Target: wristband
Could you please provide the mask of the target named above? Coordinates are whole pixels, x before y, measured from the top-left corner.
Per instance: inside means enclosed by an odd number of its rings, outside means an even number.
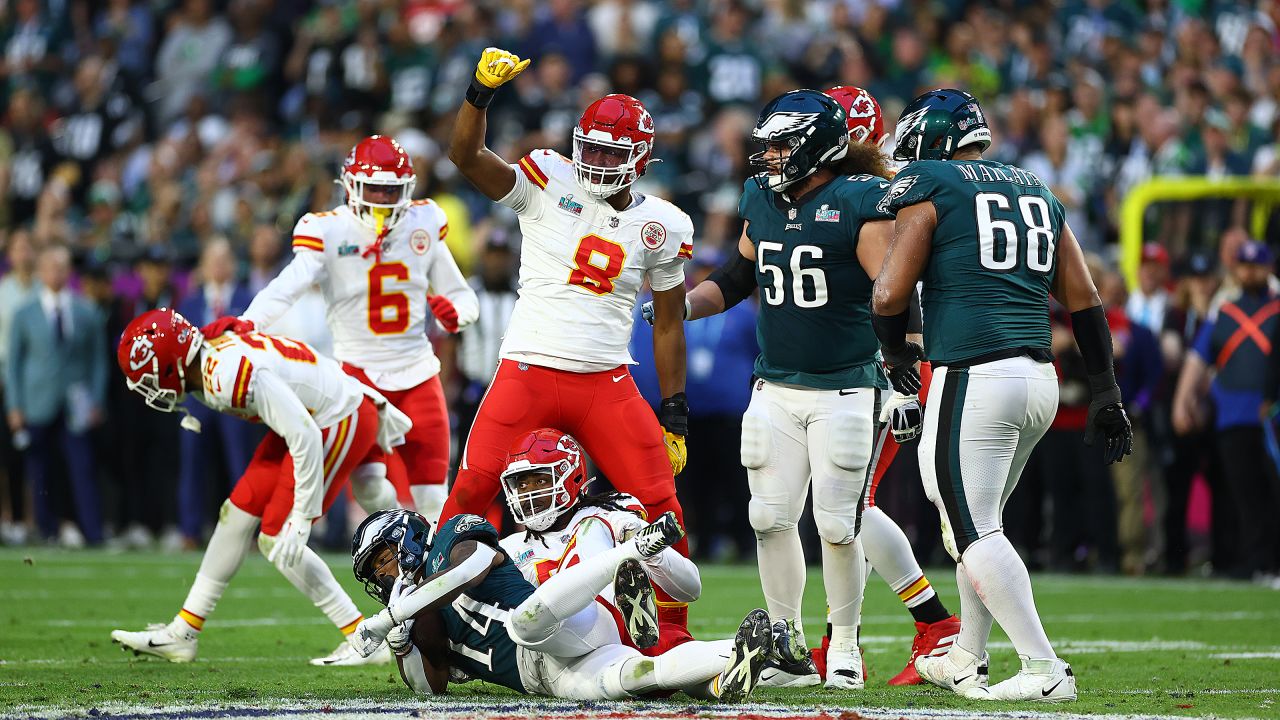
[[[496,89],[484,85],[474,76],[466,92],[466,101],[479,109],[484,109],[488,107],[496,93]]]

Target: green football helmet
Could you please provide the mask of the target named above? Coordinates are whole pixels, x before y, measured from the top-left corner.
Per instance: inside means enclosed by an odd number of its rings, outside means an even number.
[[[961,147],[980,143],[984,152],[991,144],[991,133],[977,99],[969,93],[955,89],[937,89],[922,94],[904,108],[896,126],[893,156],[895,160],[907,162],[919,160],[949,160]]]
[[[849,142],[845,111],[834,99],[819,91],[802,89],[787,92],[770,101],[764,108],[751,135],[754,141],[764,144],[764,149],[750,157],[751,164],[759,170],[753,177],[761,188],[780,192],[796,182],[812,175],[822,167],[845,156]],[[781,157],[769,160],[765,158],[771,146],[783,146]]]

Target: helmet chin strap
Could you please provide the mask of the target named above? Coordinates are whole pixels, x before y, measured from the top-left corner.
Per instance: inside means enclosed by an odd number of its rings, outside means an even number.
[[[376,237],[375,241],[363,250],[361,254],[362,257],[367,257],[372,253],[375,257],[375,262],[380,264],[381,260],[382,243],[385,236],[389,229],[384,226],[392,211],[390,208],[374,207],[370,209],[375,221],[375,229]]]

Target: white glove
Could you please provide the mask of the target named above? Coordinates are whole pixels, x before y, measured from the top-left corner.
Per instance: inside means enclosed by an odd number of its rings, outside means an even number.
[[[382,644],[396,625],[389,611],[384,609],[375,615],[362,620],[352,634],[348,637],[348,641],[361,657],[370,657]]]
[[[291,513],[280,531],[276,534],[274,543],[268,555],[268,560],[274,564],[290,567],[296,564],[300,559],[307,545],[311,530],[311,519],[296,513]]]
[[[411,632],[414,621],[411,619],[399,624],[395,625],[386,637],[386,641],[391,649],[396,655],[403,656],[407,654],[412,645],[412,636]]]
[[[898,443],[903,443],[919,436],[921,432],[923,421],[923,414],[917,396],[893,392],[883,405],[879,417],[879,422],[889,424],[891,432]]]

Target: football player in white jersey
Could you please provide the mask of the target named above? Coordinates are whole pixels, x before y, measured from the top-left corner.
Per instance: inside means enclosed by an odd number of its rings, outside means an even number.
[[[169,623],[138,632],[113,630],[111,639],[128,649],[182,663],[195,658],[200,630],[248,552],[259,525],[258,545],[261,552],[348,637],[364,617],[319,556],[307,547],[312,522],[325,512],[350,479],[354,485],[378,483],[391,492],[383,471],[385,454],[407,433],[411,421],[377,392],[343,373],[338,364],[299,341],[253,333],[207,338],[178,313],[161,308],[140,315],[123,332],[117,359],[130,387],[157,411],[174,412],[188,392],[208,407],[267,425],[270,429],[224,505],[195,580],[178,615]],[[331,655],[311,661],[317,665],[354,665],[391,660],[385,649],[364,659],[345,639]],[[358,479],[352,476],[357,466],[367,469]],[[190,416],[182,424],[198,432]]]
[[[615,492],[599,495],[584,494],[588,482],[582,450],[573,437],[553,428],[542,428],[518,437],[511,447],[501,479],[505,498],[514,518],[527,529],[504,538],[500,544],[528,581],[536,586],[563,569],[626,542],[645,524],[643,506],[632,496]],[[692,639],[685,627],[670,623],[658,623],[654,595],[655,586],[675,601],[692,602],[700,596],[701,580],[696,564],[669,547],[638,564],[621,567],[615,583],[600,594],[602,602],[618,622],[620,637],[646,654],[658,654]],[[642,572],[622,572],[634,568]]]
[[[319,284],[327,306],[327,322],[334,339],[334,354],[347,373],[376,389],[413,420],[413,428],[389,462],[388,473],[398,488],[408,485],[418,512],[431,519],[437,518],[445,498],[450,443],[447,409],[439,376],[440,364],[427,337],[427,322],[433,314],[445,330],[452,333],[477,319],[479,311],[476,295],[463,278],[444,241],[448,233],[448,220],[442,209],[430,200],[411,200],[416,180],[409,155],[394,139],[375,135],[356,144],[344,164],[340,180],[347,194],[346,204],[327,212],[306,214],[295,226],[292,243],[295,259],[255,299],[240,318],[224,318],[202,329],[212,338],[226,331],[245,332],[268,326],[288,311],[311,286]],[[369,503],[386,507],[385,497]]]
[[[517,211],[522,233],[519,295],[500,354],[501,363],[471,429],[461,466],[442,516],[484,512],[500,490],[499,476],[513,439],[538,427],[555,426],[575,436],[615,487],[641,501],[652,518],[669,511],[681,515],[673,477],[684,468],[688,410],[685,398],[684,262],[692,256],[693,226],[688,216],[670,203],[631,189],[652,157],[653,120],[640,102],[626,95],[609,95],[589,105],[574,130],[572,161],[551,150],[535,150],[511,165],[484,146],[487,107],[498,87],[520,73],[529,63],[504,50],[487,48],[455,122],[448,155],[461,173],[485,195]],[[646,279],[654,290],[654,349],[662,401],[657,419],[639,392],[626,366],[633,362],[628,351],[635,298]],[[686,606],[661,597],[663,618],[685,626]],[[682,539],[676,548],[687,556],[687,541]]]

